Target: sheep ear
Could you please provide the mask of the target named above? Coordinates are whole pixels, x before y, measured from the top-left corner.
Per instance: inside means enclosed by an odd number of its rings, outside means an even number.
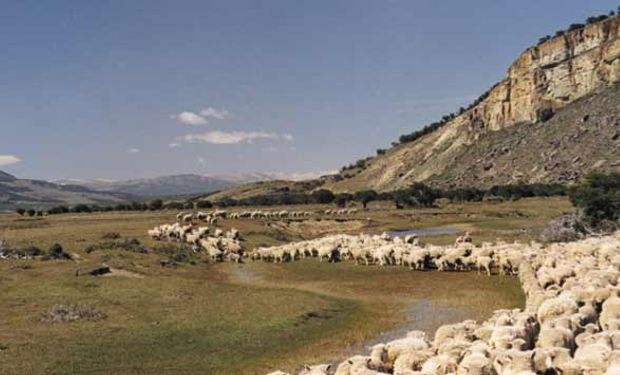
[[[330,364],[328,364],[326,368],[326,371],[329,371],[331,369],[332,365]]]
[[[310,371],[311,369],[309,365],[305,364],[304,367],[306,370]]]

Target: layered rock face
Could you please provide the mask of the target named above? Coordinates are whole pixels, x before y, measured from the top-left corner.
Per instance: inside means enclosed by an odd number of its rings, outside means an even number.
[[[505,78],[494,87],[483,101],[436,131],[410,143],[400,145],[373,159],[365,169],[355,176],[329,185],[334,191],[353,191],[371,188],[380,191],[388,191],[404,187],[413,182],[432,180],[438,176],[449,180],[454,168],[460,168],[454,165],[463,150],[476,143],[478,139],[486,134],[522,124],[539,122],[547,119],[560,109],[585,96],[601,91],[620,80],[620,17],[616,16],[558,36],[527,50],[511,65]]]

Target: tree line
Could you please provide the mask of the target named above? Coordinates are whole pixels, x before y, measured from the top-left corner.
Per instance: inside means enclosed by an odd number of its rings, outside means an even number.
[[[148,202],[140,202],[120,203],[115,205],[79,204],[72,206],[60,205],[44,210],[17,208],[16,212],[23,216],[38,216],[71,213],[83,213],[121,211],[146,211],[208,209],[213,207],[260,206],[295,205],[318,204],[333,204],[339,207],[344,207],[353,202],[360,204],[365,208],[370,203],[374,201],[392,201],[397,208],[416,207],[432,207],[438,199],[447,199],[452,202],[478,202],[488,198],[517,199],[531,197],[558,196],[567,194],[567,188],[559,184],[520,184],[495,186],[487,190],[474,188],[440,189],[421,183],[416,183],[407,188],[390,192],[377,192],[373,190],[366,190],[353,193],[334,193],[325,189],[316,190],[310,193],[287,191],[240,199],[225,198],[217,201],[191,199],[186,201],[173,201],[165,202],[159,198]]]

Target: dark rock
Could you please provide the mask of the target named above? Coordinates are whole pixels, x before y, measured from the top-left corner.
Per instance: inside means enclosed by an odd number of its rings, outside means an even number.
[[[111,273],[111,271],[110,267],[106,266],[102,266],[102,267],[97,268],[90,271],[89,274],[93,276],[101,276],[106,274]]]

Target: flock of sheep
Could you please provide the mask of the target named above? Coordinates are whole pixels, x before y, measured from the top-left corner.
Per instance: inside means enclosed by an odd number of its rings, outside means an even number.
[[[411,235],[404,238],[393,237],[385,233],[381,235],[351,235],[339,234],[318,239],[286,244],[278,246],[258,248],[249,255],[254,260],[261,259],[267,261],[280,262],[293,261],[300,258],[311,257],[317,257],[321,260],[334,261],[352,260],[359,264],[376,264],[381,266],[394,265],[406,266],[412,269],[419,270],[435,268],[441,271],[478,269],[490,275],[493,265],[499,265],[502,273],[510,273],[514,271],[514,266],[519,260],[507,255],[507,251],[515,245],[494,245],[486,243],[479,247],[473,247],[469,233],[458,238],[454,246],[445,247],[437,246],[420,246],[417,236]]]
[[[333,367],[329,365],[305,366],[299,375],[369,375],[376,374],[415,375],[523,375],[544,374],[575,375],[620,375],[620,233],[613,236],[594,237],[576,242],[543,246],[539,244],[484,244],[476,248],[464,237],[455,246],[422,248],[411,241],[391,240],[384,236],[333,236],[322,239],[261,250],[260,257],[283,261],[285,252],[289,260],[308,255],[354,259],[359,262],[371,261],[377,264],[401,264],[416,267],[434,265],[441,270],[499,267],[500,271],[517,273],[527,300],[524,310],[497,310],[488,321],[480,323],[471,320],[439,327],[432,340],[422,331],[412,331],[404,338],[373,346],[369,354],[354,356]],[[269,375],[287,375],[278,370]]]
[[[228,219],[232,220],[245,219],[272,219],[299,218],[307,218],[319,214],[341,216],[357,214],[358,210],[355,208],[344,208],[342,209],[328,209],[321,212],[278,210],[274,211],[258,210],[249,210],[229,212],[225,210],[217,210],[209,212],[205,212],[187,213],[181,212],[177,214],[177,220],[181,222],[189,223],[195,220],[199,221],[203,221],[211,225],[215,225],[218,219]]]
[[[214,228],[207,226],[200,226],[196,227],[190,223],[185,225],[177,223],[171,224],[163,224],[147,231],[148,235],[155,240],[168,240],[182,242],[191,245],[195,252],[204,250],[212,261],[226,261],[241,262],[243,255],[243,251],[240,242],[240,235],[239,231],[233,228],[225,232],[219,228]]]
[[[232,212],[228,214],[228,218],[233,220],[238,219],[244,218],[253,219],[272,219],[295,218],[301,218],[313,216],[313,212],[307,211],[290,211],[286,210],[274,211],[270,211],[254,210],[252,211],[244,211]]]

